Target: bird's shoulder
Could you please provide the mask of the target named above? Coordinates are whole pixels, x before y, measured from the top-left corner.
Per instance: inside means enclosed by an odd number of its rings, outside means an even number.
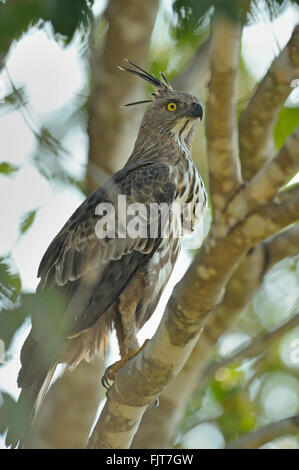
[[[124,195],[127,199],[127,204],[132,202],[149,203],[159,203],[163,202],[170,204],[175,196],[176,187],[172,168],[164,162],[149,162],[142,164],[129,164],[109,178],[106,182],[96,190],[79,206],[59,232],[47,249],[41,261],[38,271],[38,276],[47,279],[49,271],[54,269],[56,282],[63,285],[69,280],[77,279],[94,263],[120,259],[124,254],[128,254],[134,250],[148,252],[149,246],[154,247],[154,243],[148,243],[144,240],[127,238],[99,239],[96,232],[96,225],[99,220],[97,208],[101,203],[116,204],[118,195]]]
[[[150,162],[145,164],[136,166],[132,168],[128,168],[125,172],[119,175],[115,174],[115,178],[119,185],[122,194],[128,196],[130,200],[138,199],[138,202],[162,202],[171,203],[174,197],[176,188],[175,181],[175,172],[173,167],[163,162]]]

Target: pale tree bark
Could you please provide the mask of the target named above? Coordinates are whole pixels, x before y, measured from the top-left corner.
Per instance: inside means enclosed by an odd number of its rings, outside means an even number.
[[[281,187],[288,182],[291,177],[299,170],[299,125],[274,158],[263,166],[255,175],[247,185],[242,188],[230,202],[227,209],[227,231],[239,219],[244,217],[254,207],[258,204],[270,200]]]
[[[299,415],[295,415],[285,419],[263,426],[255,431],[244,436],[237,441],[227,446],[228,449],[254,449],[258,448],[267,443],[275,439],[286,435],[293,434],[297,434],[299,430]]]
[[[256,215],[248,217],[242,226],[238,225],[230,235],[212,248],[206,243],[187,272],[184,278],[175,289],[158,330],[150,342],[137,357],[131,360],[119,371],[113,386],[109,391],[106,404],[94,430],[89,443],[89,448],[128,448],[147,406],[153,403],[157,395],[178,373],[187,359],[198,339],[199,333],[206,315],[215,308],[222,299],[225,286],[235,267],[239,258],[250,248],[250,243],[255,243],[262,237],[272,235],[271,229],[272,225],[270,217],[265,209],[259,223],[259,234],[255,233]],[[299,193],[296,200],[287,205],[283,203],[285,213],[289,217],[280,217],[281,222],[276,218],[274,226],[276,231],[295,221],[298,215],[299,207]],[[272,205],[269,205],[270,215],[275,218]],[[261,231],[262,220],[264,225]]]
[[[226,291],[223,300],[208,317],[201,335],[188,360],[179,374],[165,389],[159,398],[160,404],[158,409],[148,409],[145,414],[140,427],[133,441],[133,448],[169,448],[175,438],[179,424],[182,420],[185,412],[186,405],[199,385],[202,386],[201,381],[214,352],[218,339],[231,328],[238,316],[249,302],[262,283],[263,277],[274,264],[288,256],[293,256],[299,252],[299,225],[295,226],[276,235],[255,247],[247,253],[238,266],[226,287]]]
[[[89,117],[89,169],[87,177],[88,193],[95,189],[103,182],[103,180],[122,167],[130,156],[136,138],[136,134],[143,111],[142,106],[124,109],[120,107],[127,103],[144,99],[143,85],[141,81],[137,82],[130,74],[124,74],[116,67],[123,64],[124,58],[128,58],[139,65],[144,66],[153,27],[158,7],[158,0],[152,0],[148,3],[141,0],[110,0],[104,14],[108,29],[103,48],[95,47],[93,52],[92,83],[93,91],[91,97],[91,105]]]
[[[239,65],[241,33],[241,28],[238,22],[233,23],[225,17],[219,17],[215,22],[212,38],[211,65],[211,77],[209,87],[209,94],[207,110],[206,129],[208,157],[209,163],[211,199],[215,220],[221,214],[226,202],[241,184],[241,178],[237,150],[238,152],[234,103],[237,72]]]
[[[268,160],[273,156],[274,151],[273,140],[272,136],[274,127],[280,108],[292,90],[291,86],[291,81],[299,76],[299,26],[297,25],[292,35],[291,39],[279,55],[273,62],[263,80],[261,81],[247,107],[243,113],[240,120],[239,138],[240,148],[240,158],[242,165],[242,173],[245,180],[250,180],[254,175],[264,164]]]
[[[277,196],[279,188],[296,172],[299,158],[296,145],[297,133],[295,132],[273,162],[261,170],[251,187],[260,190],[259,184],[267,186],[258,201],[252,195],[248,202],[248,190],[246,186],[238,188],[238,179],[234,186],[236,194],[228,193],[225,205],[218,205],[219,210],[210,235],[181,282],[176,288],[168,304],[162,321],[156,333],[144,350],[121,369],[109,393],[107,402],[97,423],[89,443],[90,448],[126,448],[130,446],[133,437],[147,406],[153,403],[156,396],[170,381],[179,372],[197,341],[200,331],[209,318],[208,314],[217,308],[226,297],[226,290],[229,281],[239,264],[249,250],[297,220],[299,211],[299,190],[295,188],[285,191],[282,198]],[[234,169],[238,167],[237,153],[235,149],[235,133],[228,128],[226,147],[226,166],[222,168],[223,176],[229,172],[234,175]],[[231,86],[232,99],[224,100],[224,107],[229,110],[234,97]],[[221,172],[218,166],[214,187],[217,193],[217,181],[220,181]],[[221,113],[217,114],[215,109],[214,124],[216,129],[217,115],[222,125]],[[220,148],[217,158],[222,158],[223,154]],[[213,149],[215,161],[218,150]],[[238,42],[238,34],[234,38]],[[261,272],[265,272],[262,264]],[[230,198],[232,203],[227,204]]]
[[[210,35],[207,40],[198,48],[187,67],[178,75],[174,78],[173,82],[174,89],[179,90],[187,90],[189,93],[196,94],[200,89],[202,92],[205,87],[206,82],[210,64],[211,48],[212,43]]]

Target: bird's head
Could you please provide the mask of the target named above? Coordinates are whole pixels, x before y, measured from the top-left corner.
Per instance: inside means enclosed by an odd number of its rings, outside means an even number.
[[[145,103],[150,103],[145,113],[143,120],[143,124],[152,126],[159,134],[168,134],[179,140],[183,143],[189,146],[197,119],[202,119],[203,115],[203,110],[197,98],[187,93],[174,90],[162,72],[160,79],[150,74],[143,69],[127,60],[128,64],[135,68],[123,67],[118,67],[122,70],[125,70],[136,75],[145,80],[155,87],[155,91],[152,93],[153,99],[136,102],[125,105],[130,106]]]

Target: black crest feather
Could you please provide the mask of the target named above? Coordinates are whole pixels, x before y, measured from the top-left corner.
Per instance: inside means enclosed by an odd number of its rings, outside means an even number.
[[[155,92],[151,93],[155,99],[161,97],[170,92],[174,90],[171,85],[166,78],[164,74],[160,71],[161,80],[156,77],[137,65],[127,59],[124,59],[128,64],[135,68],[131,68],[123,66],[118,66],[119,69],[134,74],[138,76],[149,83],[155,87]],[[150,102],[153,100],[144,100],[140,101],[126,104],[125,106],[131,106],[136,104],[140,104]]]

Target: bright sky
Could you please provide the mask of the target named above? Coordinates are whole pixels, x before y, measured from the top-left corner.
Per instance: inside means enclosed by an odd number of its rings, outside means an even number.
[[[35,148],[35,138],[19,111],[7,112],[7,108],[0,108],[0,121],[1,161],[8,161],[23,168],[13,176],[8,178],[0,175],[0,220],[4,221],[0,236],[0,253],[4,254],[12,250],[13,257],[20,271],[24,290],[34,290],[37,284],[36,272],[41,258],[52,239],[72,213],[83,200],[83,196],[75,187],[50,183],[36,170],[30,160]],[[39,30],[32,30],[12,49],[7,62],[9,72],[16,86],[25,85],[32,116],[35,123],[46,122],[60,109],[70,102],[82,89],[87,79],[78,50],[76,40],[65,49],[55,42],[47,32]],[[243,52],[245,60],[253,76],[258,79],[262,77],[275,56],[288,40],[294,25],[298,20],[298,10],[289,7],[282,16],[269,26],[263,20],[244,29]],[[71,154],[66,162],[77,175],[83,172],[87,153],[87,139],[85,134],[77,129],[74,133],[67,135],[63,142]],[[141,341],[152,335],[158,323],[162,311],[173,286],[182,275],[190,261],[189,255],[183,252],[178,269],[174,274],[157,312],[153,319],[140,334]],[[0,387],[16,396],[17,390],[15,383],[19,362],[17,358],[0,369]],[[32,228],[18,241],[20,219],[24,213],[40,207]],[[3,69],[0,78],[5,93],[10,90],[7,74]],[[17,338],[16,350],[20,349],[26,330]],[[94,6],[98,12],[103,6],[103,0],[98,0]],[[168,11],[171,0],[165,1]]]

